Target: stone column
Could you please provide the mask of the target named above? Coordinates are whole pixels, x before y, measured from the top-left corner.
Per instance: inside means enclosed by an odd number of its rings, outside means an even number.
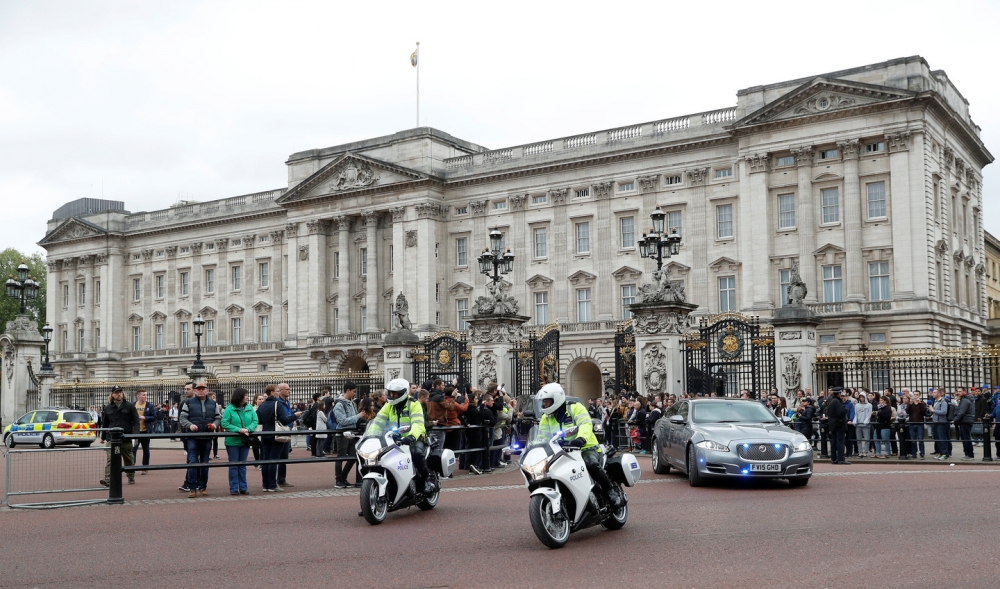
[[[861,301],[865,300],[864,287],[861,232],[863,217],[858,164],[859,151],[859,140],[854,139],[837,143],[842,155],[844,163],[844,191],[846,270],[846,301]]]
[[[570,251],[556,252],[558,247],[567,248],[569,225],[567,200],[571,198],[568,187],[549,190],[549,199],[553,206],[553,213],[547,246],[553,283],[549,295],[549,313],[550,321],[564,323],[576,320],[575,305],[575,295],[568,280],[570,266],[569,262],[572,258]],[[533,242],[528,245],[533,248]],[[533,305],[533,300],[527,302]]]
[[[83,352],[94,352],[95,350],[93,339],[94,331],[94,319],[93,315],[94,309],[93,303],[94,299],[93,280],[95,256],[91,255],[84,255],[79,258],[78,266],[84,270],[84,300],[78,302],[83,306],[82,315],[84,321],[83,328],[85,330],[84,345]],[[74,285],[78,289],[78,285]]]
[[[816,222],[814,218],[816,207],[812,192],[812,179],[813,149],[811,145],[793,151],[797,168],[798,179],[798,206],[796,223],[799,236],[799,266],[802,279],[808,287],[806,302],[817,302],[817,284],[813,252],[816,248],[815,236],[816,232]],[[784,302],[779,302],[780,307]]]
[[[350,230],[350,218],[345,215],[336,217],[338,234],[339,254],[339,269],[337,305],[339,320],[337,332],[342,334],[351,332],[351,295],[350,291],[351,267],[350,261],[351,257]]]
[[[367,255],[366,290],[366,305],[367,309],[366,322],[366,332],[381,332],[379,324],[379,311],[382,282],[380,278],[378,266],[378,222],[380,214],[375,211],[368,211],[362,214],[362,222],[366,229]]]
[[[269,232],[270,242],[272,247],[269,291],[273,308],[271,317],[272,327],[272,341],[283,341],[288,330],[284,317],[282,304],[285,291],[284,272],[284,264],[282,244],[284,234],[282,230],[278,230]]]
[[[642,302],[628,306],[633,315],[636,357],[636,383],[639,394],[645,396],[674,393],[679,395],[683,392],[684,380],[684,364],[680,341],[689,328],[689,316],[699,305],[683,302]]]
[[[771,322],[774,328],[775,344],[775,383],[779,391],[789,400],[796,396],[796,391],[812,385],[812,380],[818,341],[815,328],[823,321],[808,308],[800,304],[792,304],[777,310]]]
[[[328,326],[327,315],[328,306],[327,297],[327,274],[326,270],[327,236],[328,221],[315,219],[307,222],[308,238],[308,249],[305,253],[308,271],[308,313],[305,328],[310,337],[326,335]]]
[[[412,352],[415,346],[420,344],[420,338],[407,329],[399,329],[387,335],[383,340],[384,378],[386,383],[395,378],[403,378],[412,383],[414,376],[413,371]]]
[[[491,382],[495,381],[499,384],[513,385],[514,376],[511,372],[510,351],[523,337],[522,327],[531,317],[518,315],[472,315],[468,319],[472,357],[472,382],[474,386],[484,389]]]
[[[299,291],[301,290],[300,279],[298,272],[298,222],[290,222],[285,225],[284,233],[287,243],[287,285],[288,323],[284,334],[285,346],[295,346],[298,338],[298,316],[305,311],[300,308],[298,303]]]
[[[7,322],[4,334],[0,336],[0,360],[3,364],[3,377],[0,381],[0,416],[5,424],[11,423],[26,411],[26,396],[28,388],[32,387],[28,370],[29,362],[36,373],[40,370],[42,356],[44,352],[44,341],[38,330],[37,323],[25,315],[17,315],[13,321]]]
[[[951,167],[954,161],[954,151],[948,147],[942,147],[942,154],[940,192],[939,197],[943,200],[941,204],[942,217],[941,222],[941,230],[942,238],[946,246],[942,267],[942,297],[939,303],[952,302],[957,300],[954,294],[952,282],[953,271],[950,254],[955,250],[953,242],[953,226],[957,216],[952,207]]]
[[[738,249],[744,266],[740,289],[743,295],[738,307],[763,310],[772,308],[769,289],[770,266],[769,261],[770,250],[769,237],[772,225],[770,216],[775,207],[769,207],[768,179],[769,153],[756,153],[745,158],[748,177],[749,190],[745,198],[741,195],[737,230],[739,237]]]

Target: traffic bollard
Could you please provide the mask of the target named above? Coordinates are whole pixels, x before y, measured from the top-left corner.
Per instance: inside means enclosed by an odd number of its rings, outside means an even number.
[[[983,443],[983,457],[982,461],[987,462],[993,461],[991,445],[991,433],[990,428],[992,420],[991,416],[987,414],[983,416],[982,420],[983,430],[983,435],[982,439]]]
[[[110,471],[110,480],[107,481],[109,485],[109,504],[124,504],[122,490],[122,463],[121,446],[123,442],[123,428],[112,428],[109,433]]]

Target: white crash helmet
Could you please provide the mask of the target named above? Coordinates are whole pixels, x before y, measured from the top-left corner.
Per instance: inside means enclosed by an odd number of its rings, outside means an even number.
[[[535,396],[536,401],[540,404],[542,413],[547,415],[553,413],[557,410],[565,403],[566,397],[564,390],[559,383],[549,383],[542,387]],[[546,401],[552,401],[548,405]]]
[[[405,379],[401,378],[397,378],[390,381],[386,386],[387,403],[393,405],[397,405],[406,401],[409,396],[409,391],[410,383]]]

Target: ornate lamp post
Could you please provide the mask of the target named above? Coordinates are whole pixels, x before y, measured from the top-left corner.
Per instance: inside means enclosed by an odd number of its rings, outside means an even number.
[[[512,271],[513,265],[514,255],[508,247],[505,252],[502,249],[502,243],[503,235],[498,228],[493,228],[489,234],[490,242],[490,247],[484,250],[478,258],[481,273],[489,277],[492,283],[497,283],[501,280],[500,276],[508,274]]]
[[[191,370],[193,372],[205,372],[205,366],[201,359],[200,346],[200,338],[202,335],[205,322],[199,313],[193,322],[196,339],[196,358],[192,365]]]
[[[648,234],[644,233],[638,241],[641,258],[655,259],[657,263],[657,270],[661,270],[664,258],[668,259],[678,254],[681,238],[675,228],[671,228],[670,233],[666,235],[664,224],[666,215],[658,206],[651,215],[653,226]]]
[[[44,360],[41,365],[41,372],[50,372],[54,369],[50,362],[49,351],[49,346],[52,338],[53,328],[47,323],[42,329],[42,333],[45,344],[45,355]]]
[[[23,262],[17,267],[17,280],[11,275],[6,282],[6,292],[8,297],[20,300],[20,314],[26,314],[26,301],[37,299],[39,288],[39,284],[29,276],[29,267]]]

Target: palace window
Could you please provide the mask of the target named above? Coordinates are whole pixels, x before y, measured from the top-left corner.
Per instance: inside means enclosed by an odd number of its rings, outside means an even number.
[[[620,238],[621,248],[625,249],[634,248],[635,246],[635,228],[634,217],[629,216],[620,218]]]
[[[535,228],[533,231],[534,253],[534,258],[545,258],[547,255],[547,229],[543,227],[541,228]]]
[[[727,204],[716,207],[717,221],[717,236],[719,239],[732,238],[734,234],[733,219],[733,204]]]
[[[735,276],[727,276],[718,278],[719,290],[719,312],[736,311],[736,299]]]
[[[795,228],[796,224],[795,213],[795,194],[784,194],[778,196],[779,229],[790,229]]]
[[[887,216],[886,205],[885,182],[875,182],[866,184],[867,191],[868,219],[884,218]]]
[[[821,190],[822,215],[822,224],[832,224],[840,222],[839,209],[839,189],[835,187]]]
[[[842,271],[842,266],[838,265],[831,265],[827,266],[823,266],[823,278],[824,302],[831,303],[842,302],[843,298]]]

